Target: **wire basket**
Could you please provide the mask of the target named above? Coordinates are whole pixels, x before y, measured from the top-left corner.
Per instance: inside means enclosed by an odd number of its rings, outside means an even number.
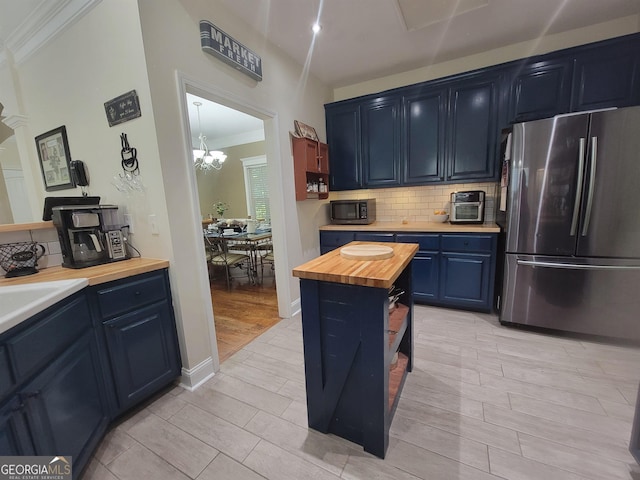
[[[36,273],[37,260],[44,255],[45,249],[42,245],[35,242],[15,242],[17,243],[0,244],[0,267],[7,272],[6,277],[12,277]]]

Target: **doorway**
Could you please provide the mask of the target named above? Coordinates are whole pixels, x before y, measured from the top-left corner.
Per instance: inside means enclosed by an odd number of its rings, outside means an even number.
[[[204,238],[207,250],[208,271],[218,354],[220,364],[280,320],[279,314],[272,244],[267,241],[254,244],[246,240],[249,236],[248,231],[256,230],[270,239],[273,234],[270,230],[271,219],[266,170],[269,165],[265,147],[264,122],[258,118],[208,98],[206,94],[186,92],[186,101],[194,160],[194,170]],[[210,239],[224,236],[223,232],[232,228],[237,232],[224,240],[230,255],[245,256],[247,261],[237,265],[241,268],[230,268],[209,260],[221,258],[210,247]],[[206,152],[210,152],[215,161],[208,158]]]

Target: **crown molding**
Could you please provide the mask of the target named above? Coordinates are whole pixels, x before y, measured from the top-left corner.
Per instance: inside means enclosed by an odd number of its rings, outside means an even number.
[[[5,42],[5,48],[11,51],[15,65],[23,62],[80,18],[96,6],[102,0],[46,0],[41,2],[37,9],[23,22],[16,28]],[[0,67],[7,60],[6,55],[0,55]]]
[[[14,114],[16,115],[11,115],[1,119],[0,121],[12,129],[15,130],[20,127],[28,125],[28,117],[24,115]]]

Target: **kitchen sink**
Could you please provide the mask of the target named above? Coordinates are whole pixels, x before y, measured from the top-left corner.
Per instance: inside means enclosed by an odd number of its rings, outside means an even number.
[[[35,283],[0,287],[0,334],[63,299],[87,286],[89,281],[85,278]]]

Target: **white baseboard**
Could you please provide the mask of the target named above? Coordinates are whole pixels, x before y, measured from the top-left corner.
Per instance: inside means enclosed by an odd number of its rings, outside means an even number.
[[[292,302],[290,307],[291,315],[292,318],[300,315],[301,313],[301,303],[300,298],[299,298]]]
[[[215,375],[213,359],[209,357],[191,369],[182,368],[182,375],[180,381],[180,386],[190,391],[197,389],[201,385]]]

